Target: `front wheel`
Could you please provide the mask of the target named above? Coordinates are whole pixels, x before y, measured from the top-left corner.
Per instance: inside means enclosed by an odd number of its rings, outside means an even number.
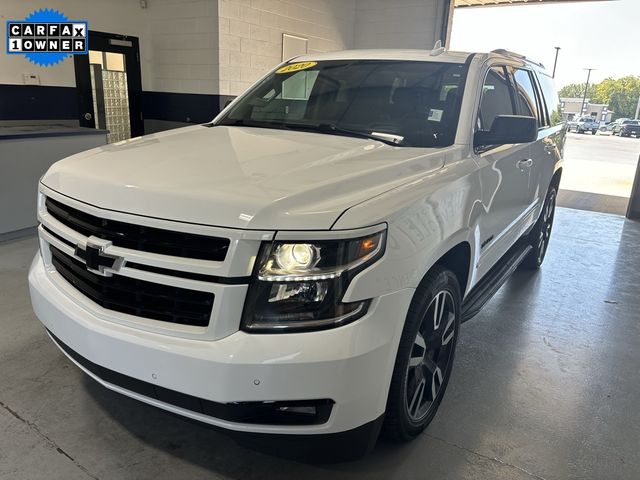
[[[434,417],[442,400],[451,373],[459,329],[461,299],[460,288],[456,277],[450,270],[436,266],[425,277],[416,291],[407,316],[396,359],[388,397],[385,420],[382,432],[383,436],[396,441],[408,441],[421,433]]]
[[[592,130],[592,135],[596,135],[597,131],[598,130]]]
[[[542,211],[532,231],[530,232],[529,237],[532,247],[532,249],[522,262],[521,266],[526,269],[539,269],[544,260],[550,239],[555,212],[557,193],[556,187],[552,186],[548,191]]]

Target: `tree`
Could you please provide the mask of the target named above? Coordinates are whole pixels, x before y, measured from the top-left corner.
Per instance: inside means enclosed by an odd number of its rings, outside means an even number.
[[[576,84],[571,84],[567,85],[560,89],[558,93],[560,98],[582,98],[584,94],[585,87],[585,83],[580,83]],[[589,90],[587,93],[587,99],[591,98],[595,92],[595,86],[592,84],[589,85]]]
[[[610,110],[614,112],[613,118],[633,118],[634,116],[640,94],[640,77],[636,76],[628,76],[618,79],[608,78],[597,84],[590,85],[587,97],[591,103],[595,103],[608,104]],[[559,91],[559,96],[563,98],[568,97],[581,98],[584,94],[585,83],[582,84],[571,84],[564,87]]]
[[[614,118],[634,118],[636,109],[640,95],[640,77],[634,76],[627,76],[620,79],[611,81],[611,85],[603,92],[603,97],[609,105],[609,107],[614,113]]]

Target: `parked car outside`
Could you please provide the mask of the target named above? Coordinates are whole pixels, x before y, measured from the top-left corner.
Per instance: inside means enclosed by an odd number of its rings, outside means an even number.
[[[640,120],[624,120],[624,121],[614,126],[612,130],[612,135],[618,135],[622,137],[628,137],[632,136],[639,137],[640,135]]]
[[[610,126],[612,134],[613,134],[615,128],[620,125],[625,121],[632,120],[629,118],[619,118],[611,122]]]
[[[614,122],[610,122],[602,123],[601,121],[600,125],[599,130],[602,133],[606,133],[611,134],[614,126]]]
[[[475,315],[517,267],[536,270],[542,264],[549,244],[561,174],[566,131],[553,81],[539,64],[505,50],[484,54],[396,50],[353,51],[304,55],[278,66],[232,103],[210,123],[140,137],[83,152],[56,163],[40,180],[38,207],[40,249],[30,269],[29,280],[33,308],[54,343],[82,370],[106,387],[165,410],[228,430],[238,439],[277,453],[339,459],[359,457],[372,447],[380,431],[391,440],[406,441],[418,436],[435,416],[449,382],[461,323]]]
[[[588,131],[595,135],[600,127],[600,123],[592,117],[588,116],[584,116],[571,123],[570,128],[577,133],[584,133]]]

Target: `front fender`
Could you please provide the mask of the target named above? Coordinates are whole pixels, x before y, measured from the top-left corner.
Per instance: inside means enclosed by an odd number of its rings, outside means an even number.
[[[355,224],[374,224],[386,221],[388,225],[387,247],[383,258],[356,277],[346,293],[345,301],[352,301],[379,296],[405,288],[416,288],[424,276],[439,259],[459,243],[468,242],[471,252],[470,268],[479,249],[479,240],[475,233],[481,210],[481,187],[475,162],[468,158],[450,164],[432,175],[393,190],[354,207],[344,214],[334,228],[351,228]]]

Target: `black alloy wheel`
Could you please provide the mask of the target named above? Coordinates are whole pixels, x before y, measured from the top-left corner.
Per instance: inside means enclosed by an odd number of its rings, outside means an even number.
[[[530,241],[533,248],[522,263],[523,267],[529,269],[537,269],[542,265],[547,251],[550,240],[555,214],[557,195],[556,187],[552,185],[549,190],[541,213],[535,226],[529,235]]]
[[[429,410],[433,407],[443,384],[444,374],[450,367],[453,351],[453,341],[456,331],[455,327],[456,307],[452,294],[445,289],[436,294],[428,308],[416,335],[409,359],[405,384],[405,401],[408,414],[411,421],[418,425],[429,414]]]
[[[407,441],[419,434],[434,418],[445,392],[452,369],[460,322],[460,289],[457,279],[451,271],[436,265],[424,278],[417,290],[409,310],[399,347],[388,399],[383,435],[395,441]]]

